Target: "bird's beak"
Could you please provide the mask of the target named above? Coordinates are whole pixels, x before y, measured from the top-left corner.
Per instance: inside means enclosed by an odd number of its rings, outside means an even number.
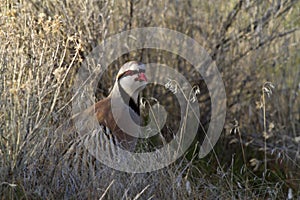
[[[134,80],[142,82],[143,81],[147,82],[147,78],[145,74],[146,73],[139,73],[137,78]]]

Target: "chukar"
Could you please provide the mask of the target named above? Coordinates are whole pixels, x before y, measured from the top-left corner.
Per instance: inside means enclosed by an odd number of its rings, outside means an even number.
[[[132,134],[126,132],[121,128],[117,125],[119,124],[118,119],[126,123],[126,120],[133,120],[138,126],[140,122],[139,99],[139,92],[145,87],[147,83],[147,79],[145,73],[145,65],[141,63],[135,61],[131,61],[124,64],[120,69],[118,73],[112,90],[108,96],[98,102],[92,107],[88,109],[83,113],[88,114],[92,114],[93,111],[103,131],[99,132],[107,136],[124,149],[132,151],[134,150],[137,138],[132,136]],[[116,104],[112,104],[112,98],[117,98],[115,99],[121,103]],[[113,114],[112,109],[117,110],[117,114]],[[128,119],[128,110],[131,117]],[[135,132],[133,135],[137,135]]]

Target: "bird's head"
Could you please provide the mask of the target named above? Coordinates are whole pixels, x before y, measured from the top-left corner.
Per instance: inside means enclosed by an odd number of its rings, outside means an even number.
[[[135,100],[137,100],[139,92],[143,89],[144,89],[147,84],[147,78],[145,74],[146,69],[144,64],[136,61],[131,61],[126,63],[120,68],[120,69],[117,75],[116,82],[117,80],[118,85],[122,87],[122,88],[129,96]]]

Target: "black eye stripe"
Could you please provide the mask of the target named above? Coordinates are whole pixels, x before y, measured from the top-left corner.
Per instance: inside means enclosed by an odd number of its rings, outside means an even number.
[[[130,76],[140,73],[145,73],[145,70],[144,69],[140,69],[138,70],[128,70],[121,74],[118,78],[118,80],[119,80],[124,77],[129,76]]]
[[[131,75],[138,74],[140,72],[137,70],[131,70],[131,74],[130,72]]]

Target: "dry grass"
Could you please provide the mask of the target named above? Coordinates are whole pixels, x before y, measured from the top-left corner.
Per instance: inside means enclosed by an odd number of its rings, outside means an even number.
[[[8,0],[0,2],[0,181],[0,199],[53,199],[57,198],[76,199],[214,199],[253,199],[257,198],[280,199],[291,197],[299,198],[300,138],[299,90],[300,74],[299,67],[300,63],[299,2],[294,0],[276,1],[232,1],[226,2],[218,0],[212,2],[198,1],[131,1],[120,3],[113,1],[41,1]],[[211,54],[222,74],[226,89],[228,106],[225,130],[213,152],[203,159],[197,159],[197,144],[179,160],[168,167],[154,172],[142,174],[130,174],[113,170],[101,164],[86,152],[74,134],[62,140],[58,140],[64,133],[57,127],[64,126],[71,113],[72,99],[72,87],[76,73],[86,55],[104,39],[116,33],[133,28],[147,26],[159,26],[179,31],[193,37]],[[114,76],[120,63],[133,59],[145,62],[161,62],[173,67],[189,77],[190,83],[200,86],[201,94],[199,100],[202,113],[210,113],[210,99],[207,94],[207,89],[201,78],[185,60],[168,52],[147,49],[126,54],[111,64],[96,93],[97,99],[107,95]],[[173,110],[176,105],[171,97],[161,96],[167,92],[164,88],[148,88],[144,94],[155,94],[157,99],[167,106],[167,110]],[[205,114],[200,119],[206,129],[209,121],[210,114]],[[176,128],[176,120],[167,125],[171,132]],[[199,139],[205,131],[199,131]],[[165,130],[165,138],[170,134]]]

